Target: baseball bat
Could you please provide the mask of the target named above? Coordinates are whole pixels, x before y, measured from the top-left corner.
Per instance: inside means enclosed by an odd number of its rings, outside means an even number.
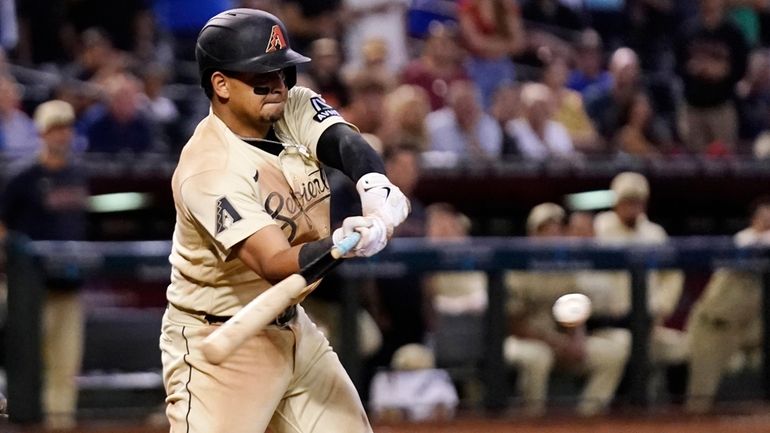
[[[350,251],[358,242],[361,236],[359,232],[354,232],[342,240],[339,245],[334,246],[318,257],[297,273],[291,275],[268,289],[259,295],[203,340],[202,349],[205,358],[212,364],[220,364],[249,338],[262,330],[297,300],[309,283],[322,276],[336,264],[339,259]],[[313,275],[302,275],[311,270]]]

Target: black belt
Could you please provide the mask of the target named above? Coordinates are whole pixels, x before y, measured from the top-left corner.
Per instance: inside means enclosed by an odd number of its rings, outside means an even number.
[[[291,320],[295,318],[297,314],[297,308],[296,304],[289,307],[273,320],[272,324],[282,328],[286,328],[291,321]],[[230,319],[233,316],[221,316],[209,314],[204,314],[204,320],[211,324],[218,323],[223,323]]]

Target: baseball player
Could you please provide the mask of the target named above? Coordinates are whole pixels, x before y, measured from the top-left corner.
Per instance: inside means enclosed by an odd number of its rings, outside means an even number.
[[[643,175],[633,172],[623,172],[613,178],[610,187],[616,198],[616,202],[612,210],[600,213],[595,218],[594,226],[597,241],[607,244],[662,244],[667,241],[668,235],[663,227],[649,220],[646,213],[650,190],[648,181]],[[678,270],[657,270],[648,273],[648,308],[652,321],[650,348],[650,360],[656,364],[677,364],[686,361],[687,353],[684,332],[663,325],[674,311],[679,301],[684,286],[684,274]],[[630,310],[631,298],[631,284],[629,272],[598,272],[594,277],[596,284],[602,284],[606,287],[616,287],[611,303],[614,315],[622,316]]]
[[[406,218],[410,207],[403,193],[387,179],[381,159],[352,127],[316,93],[296,85],[296,66],[311,61],[291,49],[284,24],[274,16],[254,9],[232,9],[210,19],[198,35],[196,52],[203,88],[210,100],[210,114],[202,120],[182,151],[171,183],[177,214],[171,256],[172,272],[160,341],[171,433],[262,433],[268,428],[273,432],[371,432],[371,428],[355,388],[329,344],[298,304],[289,308],[262,332],[253,336],[220,365],[208,364],[201,352],[202,340],[252,299],[277,282],[303,268],[353,230],[361,232],[361,239],[351,253],[356,256],[372,256],[384,247],[392,230]],[[363,215],[346,218],[332,234],[329,219],[329,187],[320,164],[336,167],[353,179],[361,198]]]
[[[595,330],[587,334],[584,324],[571,328],[559,327],[551,313],[553,304],[561,295],[577,291],[577,273],[572,271],[508,271],[504,277],[508,296],[506,308],[511,324],[511,334],[505,338],[503,350],[506,362],[518,369],[519,376],[517,385],[524,401],[526,415],[539,416],[545,413],[549,376],[556,367],[587,378],[578,403],[577,412],[582,416],[592,416],[600,414],[608,408],[619,384],[630,352],[631,336],[629,330],[609,327]],[[542,203],[531,210],[526,223],[528,236],[537,239],[552,239],[562,236],[565,212],[561,207],[553,203]]]
[[[691,310],[687,327],[691,354],[686,409],[694,414],[708,411],[711,407],[723,374],[732,356],[743,347],[756,347],[760,345],[762,332],[760,313],[762,304],[761,277],[758,273],[735,269],[722,268],[715,271],[701,296]],[[734,239],[736,246],[767,245],[770,241],[770,198],[764,198],[757,201],[753,206],[751,225],[735,235]]]

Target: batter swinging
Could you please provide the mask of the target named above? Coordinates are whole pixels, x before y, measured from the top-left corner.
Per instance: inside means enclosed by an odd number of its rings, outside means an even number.
[[[325,338],[298,305],[289,308],[261,333],[253,336],[220,365],[207,363],[200,350],[201,341],[219,325],[267,288],[302,268],[354,229],[363,235],[351,254],[369,257],[384,248],[391,233],[407,216],[410,204],[401,191],[385,177],[383,163],[362,137],[316,94],[307,88],[295,87],[297,65],[311,60],[291,50],[283,23],[268,13],[250,9],[233,9],[213,17],[200,32],[195,49],[203,87],[211,102],[211,113],[201,122],[183,150],[171,183],[177,214],[171,257],[172,273],[167,295],[169,306],[164,317],[160,339],[166,391],[167,413],[172,433],[262,433],[269,427],[275,433],[347,432],[360,433],[372,431],[355,388]],[[362,202],[363,216],[348,217],[331,236],[329,217],[330,192],[320,164],[336,167],[355,180]]]

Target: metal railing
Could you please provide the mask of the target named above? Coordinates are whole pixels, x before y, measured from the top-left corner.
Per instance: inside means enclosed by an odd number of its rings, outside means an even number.
[[[484,402],[487,409],[501,408],[507,404],[508,398],[502,349],[505,329],[503,274],[507,270],[628,270],[632,277],[632,299],[631,328],[633,343],[628,372],[630,402],[642,406],[647,404],[646,385],[649,372],[648,343],[650,320],[647,309],[646,272],[651,269],[675,268],[685,270],[705,271],[726,267],[753,271],[762,275],[764,300],[762,312],[764,323],[770,323],[770,247],[737,248],[729,237],[687,237],[672,239],[664,245],[603,245],[588,241],[535,242],[519,238],[473,238],[463,242],[437,243],[419,239],[394,239],[383,252],[369,259],[348,260],[339,269],[347,282],[344,290],[342,323],[355,323],[359,282],[364,279],[398,277],[443,270],[480,270],[489,273],[488,304],[485,321],[484,359],[481,371],[485,391]],[[69,263],[76,262],[86,277],[132,278],[165,281],[170,272],[168,257],[171,245],[165,241],[117,242],[30,242],[20,237],[10,236],[8,246],[9,322],[7,328],[7,361],[11,414],[17,420],[34,419],[40,415],[39,400],[39,306],[42,294],[42,270],[55,273]],[[358,338],[356,326],[341,326],[345,334],[338,352],[354,382],[361,386],[361,360],[356,349]],[[770,397],[770,334],[766,332],[763,342],[764,359],[762,388],[766,399]]]

